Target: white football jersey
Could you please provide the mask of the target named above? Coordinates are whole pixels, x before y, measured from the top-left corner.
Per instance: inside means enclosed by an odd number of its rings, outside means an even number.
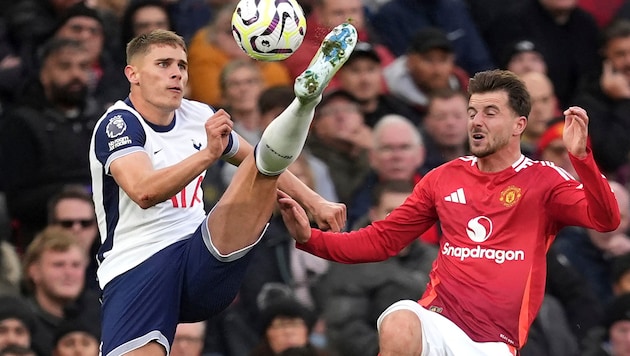
[[[124,192],[111,175],[110,168],[113,161],[130,153],[141,151],[147,154],[156,170],[174,165],[207,146],[207,139],[204,124],[215,111],[205,104],[184,99],[180,107],[175,112],[175,118],[169,126],[158,126],[144,120],[128,99],[113,104],[97,123],[92,138],[89,155],[94,201],[102,245],[97,257],[99,262],[98,277],[101,288],[114,278],[138,265],[165,247],[191,236],[204,220],[205,215],[201,185],[205,172],[194,179],[180,192],[171,198],[147,209],[142,209]],[[223,157],[232,157],[239,150],[238,135],[233,131]]]

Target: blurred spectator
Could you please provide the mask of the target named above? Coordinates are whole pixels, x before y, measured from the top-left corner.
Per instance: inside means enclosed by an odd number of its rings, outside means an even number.
[[[468,154],[468,102],[467,95],[463,92],[455,90],[446,89],[435,91],[430,97],[426,116],[423,121],[421,126],[426,155],[422,169],[422,171],[426,172],[440,165],[458,157]]]
[[[561,116],[557,99],[555,95],[553,85],[549,79],[545,74],[537,72],[530,72],[519,75],[526,87],[531,99],[531,110],[527,121],[527,125],[521,137],[521,149],[523,153],[530,158],[534,158],[539,140],[547,129],[549,123],[553,118]],[[568,161],[568,166],[572,166]]]
[[[535,43],[536,48],[542,55],[547,65],[547,73],[553,84],[561,107],[568,107],[576,92],[577,86],[584,74],[594,70],[597,66],[598,58],[598,40],[599,30],[595,21],[591,15],[577,6],[577,0],[522,0],[507,13],[497,19],[492,25],[493,31],[488,32],[486,40],[495,58],[499,60],[512,45],[522,40],[528,40]]]
[[[287,70],[283,62],[266,62],[253,60],[241,49],[234,39],[231,28],[231,20],[234,9],[234,4],[228,4],[220,9],[209,25],[197,31],[192,39],[188,49],[189,69],[189,81],[190,99],[199,101],[214,106],[219,106],[222,98],[222,92],[220,86],[220,73],[229,62],[236,59],[248,60],[260,67],[263,78],[264,86],[283,85],[292,84]]]
[[[630,252],[630,238],[626,233],[630,223],[630,195],[625,187],[611,180],[610,185],[614,192],[619,206],[621,217],[621,224],[616,230],[605,233],[600,233],[589,229],[583,234],[568,236],[562,231],[558,236],[554,245],[587,280],[591,288],[601,301],[608,302],[613,294],[612,276],[613,264],[613,258]]]
[[[630,293],[630,252],[619,256],[616,256],[613,260],[612,274],[613,290],[614,295],[619,295],[627,293]]]
[[[257,104],[260,96],[264,88],[262,74],[259,67],[253,62],[249,60],[234,60],[225,66],[221,72],[220,77],[220,85],[222,96],[222,106],[230,114],[234,123],[234,129],[251,144],[254,145],[259,141],[262,131],[260,124],[260,112]]]
[[[6,240],[5,242],[6,237],[0,237],[0,296],[5,295],[19,295],[20,291],[20,283],[22,276],[20,258],[13,245]]]
[[[103,20],[97,11],[88,7],[82,2],[67,9],[55,30],[54,37],[72,39],[80,42],[87,49],[89,63],[88,92],[97,97],[102,105],[99,110],[104,112],[106,108],[120,98],[127,96],[129,89],[129,85],[123,73],[121,65],[115,61],[113,55],[105,48],[106,36]]]
[[[100,246],[100,241],[93,200],[90,193],[83,186],[68,186],[51,198],[48,204],[48,224],[52,226],[58,226],[68,231],[74,236],[84,252],[88,262],[88,264],[85,275],[85,287],[100,293],[100,288],[97,281],[96,272],[98,265],[96,255]]]
[[[547,65],[543,56],[534,42],[527,40],[518,40],[506,48],[506,52],[501,63],[501,68],[509,70],[520,76],[530,72],[547,73]]]
[[[352,200],[348,203],[347,224],[348,228],[355,229],[356,222],[365,215],[373,205],[372,192],[375,186],[380,182],[385,182],[395,180],[403,180],[415,185],[422,177],[420,170],[424,162],[426,153],[420,133],[413,123],[404,117],[392,114],[387,115],[380,119],[374,128],[372,133],[373,143],[369,155],[369,163],[370,169],[368,174],[356,188],[352,194]]]
[[[115,57],[124,66],[126,63],[126,46],[130,40],[139,35],[148,33],[156,29],[173,30],[173,20],[170,12],[164,1],[160,0],[134,0],[128,2],[121,17],[120,24],[121,29],[120,33],[121,37],[120,41],[121,47]]]
[[[316,109],[312,126],[306,146],[311,153],[320,159],[327,165],[340,201],[346,203],[350,201],[352,193],[363,180],[369,170],[368,153],[373,143],[371,128],[365,124],[363,116],[356,99],[346,91],[340,90],[333,90],[326,94]]]
[[[581,356],[626,356],[630,355],[630,293],[626,293],[618,296],[608,305],[605,316],[605,320],[601,328],[598,328],[591,331],[588,348]]]
[[[416,33],[423,29],[433,27],[438,28],[445,33],[452,43],[454,56],[459,66],[469,73],[474,73],[484,70],[492,69],[494,65],[493,61],[486,45],[479,33],[477,26],[471,17],[466,3],[462,0],[437,0],[425,1],[391,0],[380,8],[375,15],[371,18],[371,22],[378,33],[383,34],[383,42],[397,57],[405,54]]]
[[[74,317],[63,321],[56,329],[54,335],[52,356],[99,356],[100,332],[100,323],[93,320],[86,319],[85,317]]]
[[[381,65],[381,60],[373,45],[367,42],[358,42],[347,62],[342,66],[337,74],[338,84],[339,88],[347,91],[355,97],[360,103],[361,109],[363,112],[365,121],[368,126],[373,127],[380,118],[388,114],[398,114],[406,117],[417,124],[421,121],[418,114],[400,99],[386,93],[386,87],[383,76],[383,69]]]
[[[630,20],[619,20],[604,30],[602,52],[604,59],[601,72],[596,77],[584,82],[585,86],[581,89],[573,103],[582,107],[589,113],[589,134],[595,159],[605,175],[611,179],[622,181],[628,177],[618,176],[628,165],[628,156],[630,152],[630,122]]]
[[[0,350],[12,345],[24,347],[30,347],[35,328],[35,317],[30,308],[22,298],[21,296],[2,296],[0,299]]]
[[[606,27],[613,19],[624,3],[628,2],[625,0],[578,0],[579,7],[590,13],[594,18],[600,28]]]
[[[4,17],[7,22],[7,31],[10,41],[15,47],[16,53],[22,62],[23,71],[24,75],[29,75],[36,71],[36,50],[40,46],[51,36],[57,27],[59,22],[70,7],[83,1],[84,0],[22,0],[13,2],[8,8],[4,7],[7,11]]]
[[[173,342],[170,352],[170,356],[201,356],[203,348],[206,329],[206,321],[199,321],[201,322],[189,323],[181,323],[177,325]]]
[[[295,78],[306,69],[315,54],[319,48],[325,36],[336,26],[344,22],[351,22],[357,30],[359,41],[366,42],[371,42],[374,46],[383,66],[389,64],[394,58],[393,54],[384,46],[379,44],[378,32],[373,33],[365,17],[363,4],[361,0],[346,0],[342,1],[334,0],[314,0],[311,13],[306,19],[308,26],[304,40],[296,52],[284,61],[285,64],[289,71],[291,78]],[[335,79],[332,80],[331,87],[335,87]]]
[[[262,338],[260,342],[251,352],[250,356],[271,356],[278,355],[290,348],[299,347],[305,347],[313,350],[313,354],[322,356],[327,355],[323,350],[319,350],[309,342],[309,336],[310,332],[314,326],[315,318],[312,312],[298,301],[290,297],[285,296],[271,300],[265,301],[262,307],[261,326],[261,330]]]
[[[6,184],[7,204],[16,229],[15,246],[22,251],[35,234],[46,225],[46,208],[48,200],[64,186],[68,184],[79,184],[87,187],[90,183],[89,164],[87,154],[93,127],[96,121],[102,113],[96,99],[88,94],[87,88],[89,77],[89,55],[81,43],[73,40],[55,38],[45,45],[42,55],[42,67],[38,77],[34,79],[20,99],[19,104],[6,114],[0,133],[0,149],[4,152],[0,165]]]
[[[280,113],[288,107],[295,97],[292,86],[275,86],[267,89],[261,94],[258,104],[261,115],[261,130],[267,127],[271,121],[275,119]],[[339,201],[328,168],[325,163],[310,153],[308,149],[304,149],[301,154],[308,162],[308,169],[312,174],[313,184],[312,188],[320,195],[327,200],[334,202]]]
[[[37,354],[31,349],[27,347],[18,346],[14,345],[12,345],[5,348],[1,349],[0,350],[0,356],[37,356]]]
[[[98,294],[84,289],[85,270],[87,263],[83,249],[72,235],[65,230],[58,227],[49,227],[39,233],[29,246],[24,257],[24,266],[28,301],[36,316],[36,325],[35,332],[32,337],[32,347],[42,356],[50,355],[54,346],[54,337],[57,329],[68,316],[85,318],[95,325],[100,325],[100,304],[98,300]]]
[[[429,280],[428,273],[437,254],[437,247],[416,241],[404,249],[397,255],[382,262],[351,265],[332,263],[329,270],[319,283],[318,290],[323,294],[319,297],[323,302],[323,316],[326,322],[329,348],[344,356],[376,356],[378,352],[378,334],[376,328],[376,319],[390,304],[403,299],[420,299]],[[401,205],[413,190],[414,185],[407,180],[391,180],[378,183],[373,189],[374,198],[367,214],[354,228],[364,227],[374,221],[384,219],[392,210]]]
[[[442,30],[435,28],[425,28],[414,35],[405,54],[398,58],[383,70],[389,92],[398,97],[417,110],[421,118],[425,115],[431,92],[437,90],[449,89],[465,91],[468,85],[468,74],[463,70],[455,65],[455,57],[453,45]]]

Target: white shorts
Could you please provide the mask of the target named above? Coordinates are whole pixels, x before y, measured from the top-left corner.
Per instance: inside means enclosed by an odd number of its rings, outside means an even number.
[[[445,317],[438,313],[430,311],[421,306],[418,302],[410,300],[403,300],[393,304],[384,311],[379,317],[377,321],[377,328],[380,329],[380,325],[385,316],[395,311],[402,310],[409,310],[415,313],[421,321],[422,325],[422,356],[516,356],[516,349],[502,342],[476,342],[472,340],[455,324]]]

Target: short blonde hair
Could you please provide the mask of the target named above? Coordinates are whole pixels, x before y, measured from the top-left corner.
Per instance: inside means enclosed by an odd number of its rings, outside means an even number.
[[[187,48],[183,38],[175,33],[176,32],[161,29],[157,29],[146,34],[140,35],[134,38],[127,44],[126,51],[126,57],[127,63],[129,65],[134,56],[143,55],[148,53],[152,45],[168,45],[174,47],[181,47],[187,54]]]

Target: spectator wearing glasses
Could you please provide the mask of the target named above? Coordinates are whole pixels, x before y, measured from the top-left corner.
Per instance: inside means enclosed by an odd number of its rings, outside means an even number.
[[[70,316],[74,318],[82,317],[92,321],[96,325],[100,324],[100,306],[97,293],[84,289],[85,270],[87,262],[83,248],[72,234],[63,228],[56,226],[50,226],[37,235],[28,248],[24,257],[25,281],[27,292],[27,300],[35,314],[36,324],[35,331],[32,337],[32,347],[42,356],[50,355],[54,346],[54,337],[58,327]]]
[[[95,257],[100,246],[99,232],[97,226],[94,205],[92,198],[88,191],[83,186],[70,186],[65,188],[51,199],[48,206],[48,217],[49,225],[58,226],[69,232],[74,236],[84,252],[88,260],[88,264],[85,275],[85,288],[96,291],[100,290],[96,277],[96,272],[98,265]]]

